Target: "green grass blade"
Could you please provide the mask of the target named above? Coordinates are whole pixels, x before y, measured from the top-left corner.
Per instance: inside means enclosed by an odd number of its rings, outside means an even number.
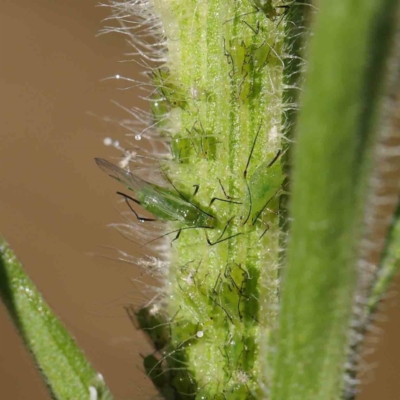
[[[77,346],[73,339],[45,302],[35,286],[25,273],[20,263],[4,239],[0,237],[0,296],[7,308],[10,316],[22,337],[27,347],[33,355],[38,366],[54,398],[66,400],[89,399],[112,399],[110,393],[101,377],[93,368],[86,359],[83,353]]]
[[[354,290],[356,286],[356,259],[364,206],[363,196],[368,179],[370,152],[375,140],[374,134],[383,82],[383,72],[388,55],[397,1],[352,0],[320,1],[321,11],[314,28],[314,35],[309,48],[310,59],[297,135],[297,146],[294,156],[293,191],[291,210],[293,219],[287,266],[284,276],[276,355],[273,363],[274,377],[271,394],[271,400],[328,400],[341,398],[343,389],[343,374],[346,361],[350,318],[352,310]]]

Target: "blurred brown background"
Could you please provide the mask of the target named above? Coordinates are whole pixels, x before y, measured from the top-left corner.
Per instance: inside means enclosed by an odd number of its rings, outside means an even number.
[[[114,208],[116,185],[95,167],[94,156],[118,155],[111,149],[103,146],[102,139],[107,136],[122,140],[125,132],[114,124],[103,122],[102,117],[122,118],[127,116],[109,101],[114,100],[125,106],[147,106],[134,90],[118,91],[121,84],[112,80],[101,81],[117,73],[139,79],[139,67],[133,63],[119,63],[129,49],[122,36],[112,34],[96,37],[110,11],[98,6],[98,0],[58,2],[47,0],[3,0],[0,15],[0,231],[8,240],[36,284],[84,349],[97,370],[102,373],[117,399],[149,399],[154,392],[143,373],[140,355],[150,352],[150,346],[125,315],[122,305],[128,303],[140,303],[140,291],[132,281],[141,274],[134,267],[88,254],[104,252],[100,245],[107,245],[133,252],[129,243],[106,225],[120,220]],[[395,294],[388,299],[376,325],[381,329],[368,339],[376,350],[375,355],[366,357],[367,382],[358,400],[377,399],[395,400],[400,398],[400,296]],[[6,311],[0,305],[0,377],[1,399],[50,399],[43,384],[7,317]]]

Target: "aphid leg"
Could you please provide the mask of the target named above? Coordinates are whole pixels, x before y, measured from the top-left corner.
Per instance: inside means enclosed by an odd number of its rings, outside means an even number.
[[[224,188],[220,179],[218,178],[219,183],[222,190],[226,199],[222,199],[217,197],[213,197],[210,202],[209,205],[210,206],[217,200],[223,202],[225,202],[235,204],[242,204],[241,202],[235,201],[234,202],[233,197],[227,195],[227,194]]]
[[[221,286],[218,284],[220,284],[221,274],[221,270],[218,275],[217,279],[212,290],[212,292],[214,295],[218,295],[217,286]]]
[[[228,196],[225,190],[223,185],[222,184],[221,180],[218,177],[218,181],[223,192],[226,198],[226,199],[230,200],[233,198],[230,196]]]
[[[121,192],[116,192],[116,193],[124,198],[126,203],[130,209],[134,214],[139,221],[142,222],[153,222],[158,220],[156,219],[140,217],[139,216],[135,210],[133,208],[129,202],[130,199],[132,201],[139,205],[141,205],[139,201],[133,198],[132,197]]]
[[[268,204],[274,199],[281,189],[280,187],[266,203],[259,212],[256,216],[253,221],[253,225],[255,225],[255,224],[259,218],[266,209],[270,211],[271,212],[276,213],[274,214],[278,215],[280,214],[272,210],[268,209],[267,208]]]
[[[240,232],[223,239],[218,240],[214,242],[211,242],[207,235],[207,243],[211,246],[215,245],[228,240],[243,234],[244,233]]]
[[[188,132],[188,136],[191,142],[192,147],[193,147],[197,155],[198,156],[199,156],[199,152],[196,145],[194,138],[192,136],[192,131],[194,128],[193,126],[191,130],[187,129],[186,130],[187,134]]]
[[[164,171],[164,175],[171,185],[182,199],[189,203],[198,210],[202,213],[208,216],[213,219],[215,219],[216,218],[212,215],[208,213],[203,210],[198,206],[192,202],[181,193],[173,183],[166,173]],[[190,227],[193,228],[197,228],[195,227]]]
[[[182,231],[182,229],[179,229],[176,236],[175,237],[171,242],[172,245],[172,241],[173,242],[179,238]]]
[[[266,228],[259,238],[259,240],[263,237],[268,230],[269,230],[270,226],[267,222],[266,224]]]
[[[252,279],[252,278],[248,270],[244,268],[243,268],[241,263],[235,263],[240,270],[242,271],[242,275],[245,279],[246,281]]]
[[[253,31],[255,35],[259,35],[258,34],[260,30],[260,23],[261,22],[257,21],[256,29],[255,29],[247,22],[243,20],[240,22],[242,22],[246,25]]]
[[[185,227],[172,231],[168,232],[153,239],[143,244],[142,247],[144,247],[151,243],[160,239],[173,233],[178,233],[184,230],[191,229],[213,229],[212,227],[204,226],[193,226],[191,227]],[[177,237],[175,237],[175,239],[173,241],[177,239]]]
[[[231,217],[225,225],[225,226],[222,232],[215,243],[214,244],[218,242],[223,236],[230,223],[233,219],[235,217]],[[208,243],[211,244],[211,243],[208,238],[207,233],[206,234]]]

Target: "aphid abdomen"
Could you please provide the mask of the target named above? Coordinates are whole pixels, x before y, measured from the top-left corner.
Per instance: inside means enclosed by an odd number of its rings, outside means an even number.
[[[175,221],[180,219],[174,207],[173,197],[167,197],[165,193],[160,193],[152,188],[145,188],[136,194],[140,202],[141,206],[151,213],[159,219],[165,221]]]
[[[153,189],[144,189],[138,193],[138,197],[141,204],[144,208],[162,220],[169,221],[178,221],[189,227],[203,227],[212,228],[215,224],[215,218],[198,207],[181,197],[161,188]]]

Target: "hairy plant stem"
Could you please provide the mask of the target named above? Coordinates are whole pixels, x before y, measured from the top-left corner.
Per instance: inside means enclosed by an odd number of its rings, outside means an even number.
[[[171,342],[159,363],[164,362],[170,375],[168,385],[182,398],[196,394],[196,398],[222,398],[236,399],[255,398],[262,393],[260,371],[265,360],[260,358],[260,338],[267,340],[276,321],[278,276],[277,267],[279,241],[278,200],[283,180],[278,153],[281,145],[282,82],[284,17],[278,14],[266,15],[249,1],[210,0],[206,1],[155,1],[156,9],[164,22],[169,55],[164,72],[157,75],[160,98],[168,107],[168,121],[163,126],[172,143],[173,160],[166,164],[169,178],[187,198],[213,217],[213,229],[185,229],[172,245],[166,296]],[[171,231],[186,228],[180,224],[171,224]],[[189,372],[172,372],[184,366]],[[198,192],[193,196],[193,185],[198,185]]]

